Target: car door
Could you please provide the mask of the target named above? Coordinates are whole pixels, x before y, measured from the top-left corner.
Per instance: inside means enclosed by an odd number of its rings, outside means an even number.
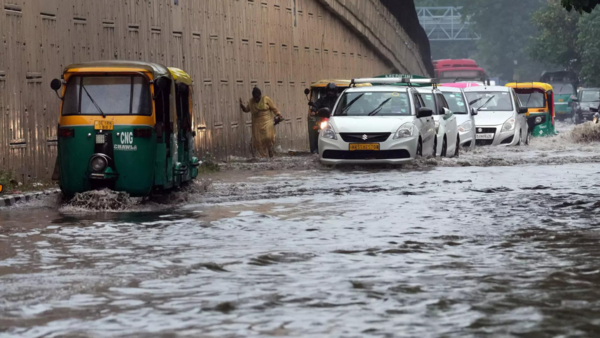
[[[440,124],[443,121],[445,128],[445,132],[447,140],[448,150],[449,155],[454,153],[454,152],[457,141],[458,128],[457,127],[456,117],[450,109],[449,105],[446,100],[442,93],[439,90],[435,92],[437,102],[439,106],[440,112],[445,109],[446,109],[447,114],[440,116]]]
[[[416,119],[420,125],[420,134],[422,139],[423,145],[423,155],[429,155],[433,150],[435,138],[435,124],[433,116],[428,117],[416,118]],[[418,112],[418,109],[422,107],[427,107],[423,99],[419,93],[415,91],[412,91],[414,104],[415,104],[415,112]]]
[[[511,91],[513,99],[513,103],[515,108],[516,114],[516,118],[519,122],[519,124],[521,135],[522,140],[525,140],[527,136],[528,131],[527,114],[520,114],[518,113],[522,106],[521,102],[516,93],[512,88]]]

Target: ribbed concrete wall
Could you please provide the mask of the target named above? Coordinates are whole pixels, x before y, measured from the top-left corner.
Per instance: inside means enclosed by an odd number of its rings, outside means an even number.
[[[0,15],[0,32],[4,39],[0,50],[0,170],[12,170],[20,180],[50,177],[56,154],[56,128],[58,117],[59,101],[49,87],[50,79],[60,76],[62,69],[70,63],[106,59],[124,59],[156,62],[186,70],[195,79],[194,116],[198,132],[196,143],[200,155],[210,152],[223,159],[231,155],[243,156],[249,154],[250,116],[239,111],[237,101],[240,96],[248,100],[252,86],[257,85],[276,102],[287,120],[277,127],[278,142],[282,149],[304,150],[308,147],[306,132],[306,102],[302,92],[311,82],[325,78],[347,78],[376,75],[399,71],[417,74],[427,74],[427,68],[415,43],[403,30],[401,24],[378,0],[1,0],[3,11]]]

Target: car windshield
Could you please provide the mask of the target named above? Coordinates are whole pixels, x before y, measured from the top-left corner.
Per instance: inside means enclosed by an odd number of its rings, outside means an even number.
[[[589,91],[583,91],[582,94],[581,102],[591,102],[600,101],[600,91],[591,91],[587,90]]]
[[[513,106],[511,96],[508,91],[504,92],[496,92],[487,91],[483,92],[466,92],[467,99],[471,107],[481,111],[513,111]]]
[[[538,92],[534,92],[530,93],[519,93],[518,96],[520,100],[523,105],[524,106],[528,108],[545,108],[546,106],[545,97],[544,93]]]
[[[63,115],[152,115],[152,106],[148,80],[141,76],[131,76],[72,76],[69,80],[66,89],[63,108]]]
[[[575,94],[575,90],[573,86],[571,84],[567,83],[554,83],[552,84],[551,84],[554,90],[555,94],[559,95],[574,94]]]
[[[405,92],[353,92],[344,94],[340,99],[335,112],[333,116],[407,116],[411,115],[410,106],[408,96]]]
[[[467,107],[464,100],[462,93],[454,92],[443,92],[443,94],[449,106],[449,109],[455,114],[467,114]]]

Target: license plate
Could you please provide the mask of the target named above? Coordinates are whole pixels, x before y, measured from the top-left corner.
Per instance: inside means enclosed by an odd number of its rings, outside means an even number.
[[[564,102],[564,99],[559,99],[559,102]]]
[[[352,151],[379,151],[380,149],[380,144],[376,143],[377,144],[352,144],[352,142],[349,146],[349,150]]]
[[[489,140],[494,138],[494,134],[492,133],[485,133],[483,134],[478,134],[476,135],[476,139],[480,139]]]
[[[97,130],[113,130],[114,128],[114,121],[110,121],[106,120],[108,121],[95,121],[94,125],[94,129]]]

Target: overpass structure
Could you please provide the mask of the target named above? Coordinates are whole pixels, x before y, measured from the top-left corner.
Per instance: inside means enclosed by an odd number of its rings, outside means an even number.
[[[469,18],[461,15],[461,7],[417,7],[418,20],[425,30],[430,41],[462,41],[479,40],[481,36],[472,30]]]

